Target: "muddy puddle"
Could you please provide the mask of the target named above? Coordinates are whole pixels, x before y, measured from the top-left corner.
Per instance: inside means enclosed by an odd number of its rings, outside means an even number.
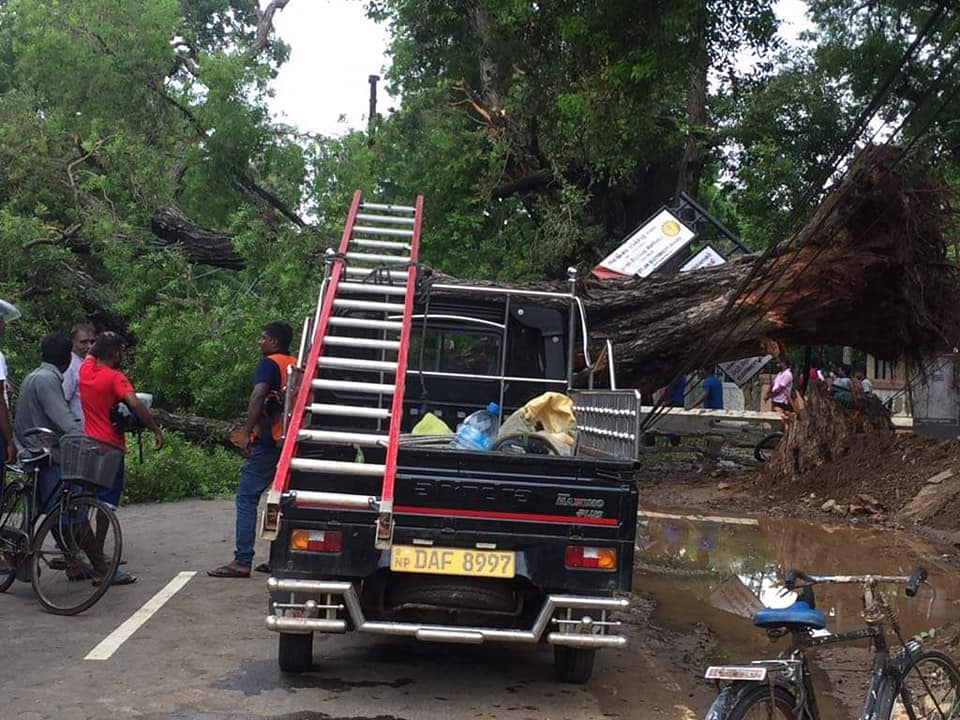
[[[788,519],[708,518],[648,510],[651,516],[639,518],[634,591],[652,596],[657,603],[652,620],[665,627],[688,636],[708,629],[714,642],[699,663],[706,664],[774,656],[787,642],[772,644],[765,633],[750,622],[749,595],[737,588],[737,578],[769,607],[783,607],[793,602],[793,595],[782,596],[776,574],[778,567],[800,569],[814,575],[850,574],[909,575],[917,564],[927,567],[935,593],[924,587],[915,598],[905,597],[902,586],[889,585],[882,588],[898,614],[905,638],[960,620],[960,572],[945,563],[940,549],[916,537],[880,528],[818,525]],[[847,718],[843,703],[855,702],[860,681],[846,682],[834,672],[840,664],[857,679],[869,669],[869,659],[835,653],[810,660],[828,695],[822,709],[826,717]],[[827,616],[827,629],[834,632],[863,627],[861,586],[824,584],[815,587],[817,607]],[[851,697],[843,698],[844,683],[852,690]],[[865,644],[854,652],[865,653]]]

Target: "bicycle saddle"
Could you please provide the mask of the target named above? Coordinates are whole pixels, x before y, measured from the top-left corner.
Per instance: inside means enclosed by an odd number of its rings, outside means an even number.
[[[811,608],[807,602],[799,600],[787,607],[778,609],[770,608],[764,608],[756,612],[753,618],[753,625],[768,629],[781,627],[792,629],[799,627],[811,629],[823,629],[825,625],[825,618],[822,612]]]

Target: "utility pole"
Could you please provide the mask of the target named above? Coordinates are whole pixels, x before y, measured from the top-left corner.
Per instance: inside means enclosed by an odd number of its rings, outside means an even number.
[[[368,145],[372,145],[375,126],[375,120],[377,116],[377,86],[380,76],[375,74],[368,75],[368,80],[370,91],[369,99],[368,122]]]

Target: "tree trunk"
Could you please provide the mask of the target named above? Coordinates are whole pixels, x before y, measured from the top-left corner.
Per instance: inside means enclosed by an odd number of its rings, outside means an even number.
[[[189,415],[176,415],[161,409],[151,408],[151,414],[159,425],[165,429],[174,430],[182,434],[190,441],[199,444],[214,445],[220,445],[239,452],[239,443],[242,426],[242,420],[228,421]]]
[[[199,226],[187,217],[179,207],[169,206],[156,210],[151,221],[151,230],[158,239],[158,244],[162,246],[181,245],[190,261],[233,270],[244,268],[243,258],[234,250],[230,236],[224,233],[208,230]]]
[[[791,481],[845,455],[854,448],[861,449],[867,445],[878,453],[885,451],[894,443],[895,435],[889,416],[877,396],[856,392],[849,409],[830,396],[823,384],[817,383],[808,388],[805,406],[785,422],[784,436],[773,451],[767,464],[767,473],[781,481]]]

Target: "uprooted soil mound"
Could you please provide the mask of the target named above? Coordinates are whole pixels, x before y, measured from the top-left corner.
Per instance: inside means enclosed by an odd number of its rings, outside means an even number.
[[[812,384],[801,407],[800,398],[795,398],[799,411],[790,415],[785,423],[783,437],[773,452],[767,466],[768,474],[774,479],[778,478],[785,483],[791,482],[795,477],[818,471],[823,465],[851,454],[871,455],[885,452],[894,441],[894,432],[887,412],[877,397],[859,392],[859,386],[853,387],[854,393],[846,395],[843,402],[830,395],[822,383]]]
[[[851,434],[845,453],[806,472],[785,478],[779,473],[765,471],[757,477],[756,484],[766,492],[774,492],[785,501],[804,499],[809,504],[811,493],[815,495],[817,504],[826,503],[824,510],[840,515],[875,515],[905,523],[918,523],[946,530],[960,530],[960,441],[941,441],[912,434],[897,435],[889,441],[870,434],[859,437]],[[927,502],[917,503],[918,498],[929,498]]]

